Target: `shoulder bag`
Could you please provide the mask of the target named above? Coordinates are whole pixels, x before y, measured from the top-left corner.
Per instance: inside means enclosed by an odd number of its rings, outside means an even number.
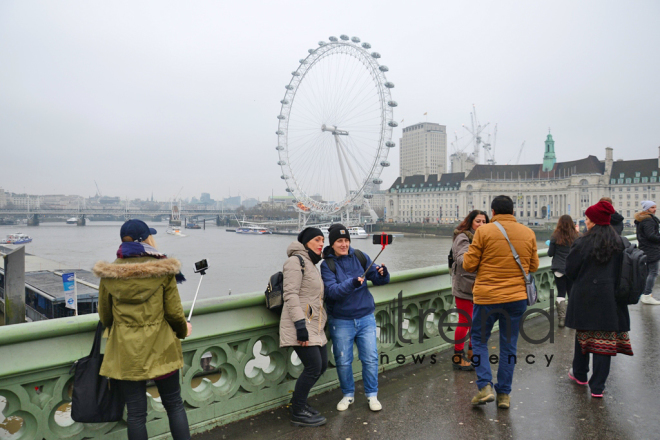
[[[516,262],[522,271],[526,286],[527,296],[527,305],[530,306],[536,303],[538,299],[537,290],[534,277],[530,274],[527,274],[524,268],[521,263],[520,258],[514,247],[509,239],[507,234],[505,230],[501,224],[496,221],[494,223],[502,233],[509,244],[514,258]]]

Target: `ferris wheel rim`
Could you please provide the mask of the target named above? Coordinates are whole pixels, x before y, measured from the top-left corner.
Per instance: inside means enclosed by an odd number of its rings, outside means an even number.
[[[302,210],[318,212],[336,212],[360,199],[366,199],[365,190],[369,183],[382,182],[380,176],[385,166],[390,166],[387,160],[388,150],[395,144],[391,141],[393,128],[398,125],[392,120],[393,109],[397,104],[391,98],[390,89],[395,86],[386,79],[385,72],[390,70],[376,61],[381,56],[376,52],[370,53],[365,50],[371,47],[368,43],[357,44],[361,41],[355,37],[350,42],[342,36],[342,41],[331,39],[329,43],[319,42],[319,47],[314,50],[310,49],[308,55],[300,61],[298,68],[293,72],[290,82],[285,86],[286,90],[278,117],[278,154],[280,159],[278,163],[283,173],[281,177],[287,183],[287,192],[291,193],[302,206]],[[296,178],[296,170],[291,167],[289,155],[289,122],[294,103],[301,84],[316,65],[326,58],[344,53],[353,57],[365,66],[378,91],[380,119],[379,138],[375,156],[363,181],[356,192],[347,191],[346,197],[339,201],[324,202],[314,199]]]

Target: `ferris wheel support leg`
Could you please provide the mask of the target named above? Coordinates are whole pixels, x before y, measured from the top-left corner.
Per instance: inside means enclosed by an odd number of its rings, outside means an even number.
[[[341,171],[347,195],[350,194],[350,190],[346,173],[342,159],[342,155],[340,142],[338,137],[335,133],[334,137],[337,151],[338,159],[340,166]]]

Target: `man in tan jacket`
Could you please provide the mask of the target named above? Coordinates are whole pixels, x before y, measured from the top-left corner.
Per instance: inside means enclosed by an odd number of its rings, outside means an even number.
[[[492,216],[491,223],[481,226],[474,235],[474,239],[463,259],[463,268],[469,272],[478,272],[473,289],[473,318],[471,334],[479,393],[472,399],[472,405],[481,405],[495,400],[492,388],[492,376],[488,348],[488,340],[495,322],[499,322],[500,336],[500,350],[496,389],[498,408],[509,408],[512,379],[516,361],[517,343],[521,319],[527,307],[527,297],[525,280],[519,265],[515,261],[509,244],[496,223],[502,226],[519,256],[526,273],[534,272],[538,269],[539,263],[535,234],[531,229],[517,222],[513,214],[513,200],[507,196],[497,196],[491,202]]]

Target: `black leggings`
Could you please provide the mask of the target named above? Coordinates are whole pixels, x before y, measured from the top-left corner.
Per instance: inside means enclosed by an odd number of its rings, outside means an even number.
[[[575,378],[583,382],[587,382],[587,375],[589,371],[589,366],[590,354],[593,354],[593,372],[591,377],[588,381],[591,392],[597,394],[601,394],[605,388],[605,383],[609,375],[612,356],[607,355],[588,353],[582,355],[582,350],[576,335],[575,340],[574,356],[573,361],[573,373]]]
[[[571,289],[572,283],[566,274],[561,277],[554,276],[555,282],[557,289],[557,297],[565,298],[568,292],[569,294]]]
[[[171,434],[174,440],[190,440],[190,435],[187,417],[180,391],[179,375],[178,371],[170,377],[155,381],[163,405],[167,412]],[[127,427],[129,440],[147,440],[148,436],[146,427],[147,409],[146,381],[119,381],[120,388],[125,397],[127,409]]]
[[[295,351],[304,366],[304,370],[299,377],[296,383],[294,392],[292,398],[292,403],[294,410],[303,408],[307,401],[308,395],[311,389],[320,377],[327,369],[327,345],[322,346],[309,346],[305,347],[299,346],[294,346]]]

